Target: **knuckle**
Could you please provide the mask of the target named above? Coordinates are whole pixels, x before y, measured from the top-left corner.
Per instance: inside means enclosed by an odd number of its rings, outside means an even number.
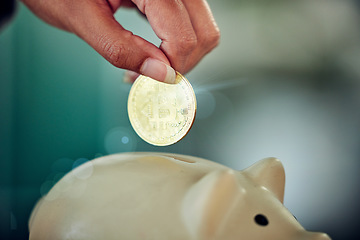
[[[190,53],[197,47],[198,41],[198,40],[195,34],[190,34],[188,35],[180,37],[176,43],[178,51],[186,55],[189,53]]]
[[[100,40],[100,51],[102,51],[104,58],[109,61],[109,62],[115,66],[120,68],[124,68],[128,59],[128,56],[126,46],[118,42],[110,40],[110,39],[106,37],[102,37]]]
[[[209,51],[216,47],[219,44],[220,40],[220,36],[221,36],[220,32],[218,28],[214,28],[216,29],[209,30],[204,32],[204,34],[200,35],[199,40],[201,47],[207,51]]]
[[[106,56],[109,62],[118,67],[122,67],[122,63],[124,59],[123,55],[124,50],[123,46],[116,44],[109,44],[105,47],[106,49]]]

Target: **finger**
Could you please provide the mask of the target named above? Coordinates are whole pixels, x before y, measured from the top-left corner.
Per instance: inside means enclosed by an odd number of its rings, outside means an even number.
[[[139,74],[135,72],[129,70],[124,73],[123,82],[126,83],[132,84],[137,78],[138,76],[139,78]]]
[[[220,32],[218,27],[216,23],[210,8],[206,0],[183,0],[183,3],[186,8],[190,18],[193,27],[197,38],[197,43],[196,47],[188,58],[186,67],[184,68],[189,70],[195,66],[202,58],[219,44],[220,36]]]
[[[141,12],[145,14],[151,26],[156,34],[162,41],[160,48],[166,55],[170,62],[172,67],[181,73],[185,73],[188,57],[196,47],[197,43],[197,39],[187,10],[181,1],[157,0],[148,1],[142,0],[133,0]]]
[[[73,31],[83,39],[107,60],[112,64],[117,67],[130,70],[150,77],[163,82],[171,83],[175,83],[175,73],[174,69],[170,67],[170,62],[162,51],[154,45],[124,29],[113,17],[112,9],[107,5],[92,4],[88,1],[86,6],[82,6],[81,12],[79,16],[72,16],[74,20],[72,32]]]
[[[136,8],[136,5],[130,0],[107,0],[107,1],[111,7],[114,13],[121,5],[123,7]]]

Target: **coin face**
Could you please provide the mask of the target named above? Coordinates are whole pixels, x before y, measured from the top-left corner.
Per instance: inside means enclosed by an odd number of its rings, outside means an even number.
[[[177,73],[175,84],[169,84],[160,82],[148,77],[141,75],[135,81],[130,91],[128,101],[128,113],[131,124],[136,133],[145,141],[156,146],[165,146],[170,145],[179,141],[187,134],[191,127],[195,118],[196,110],[196,100],[194,92],[191,85],[186,78],[179,73]]]

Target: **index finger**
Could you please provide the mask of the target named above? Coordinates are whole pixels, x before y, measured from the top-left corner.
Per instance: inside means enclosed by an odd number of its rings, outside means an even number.
[[[213,49],[219,44],[220,36],[220,31],[216,23],[210,8],[206,0],[183,0],[184,5],[186,8],[190,17],[191,22],[196,34],[197,40],[197,45],[196,47],[188,58],[187,62],[186,69],[190,69],[196,65],[205,55]]]
[[[160,48],[168,58],[173,68],[182,73],[186,72],[186,67],[188,59],[197,44],[197,37],[187,10],[182,1],[178,0],[168,1],[170,0],[154,0],[150,1],[140,0],[133,0],[139,9],[147,18],[155,33],[162,41]]]

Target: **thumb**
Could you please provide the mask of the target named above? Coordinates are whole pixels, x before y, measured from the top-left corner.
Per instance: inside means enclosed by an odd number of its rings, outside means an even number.
[[[156,46],[142,38],[123,28],[115,19],[111,10],[104,7],[99,7],[99,5],[94,6],[89,8],[84,18],[78,18],[76,24],[73,25],[73,32],[83,39],[109,62],[117,67],[133,71],[145,75],[162,82],[171,83],[175,83],[176,74],[174,69],[170,67],[170,63],[165,54]]]

